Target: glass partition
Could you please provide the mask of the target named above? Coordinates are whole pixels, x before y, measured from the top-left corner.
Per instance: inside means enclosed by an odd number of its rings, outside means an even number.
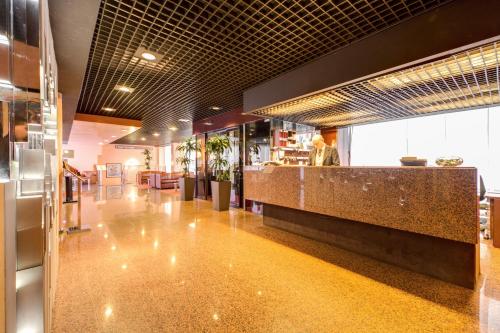
[[[271,124],[270,120],[263,120],[245,124],[245,165],[258,165],[263,162],[271,160]]]
[[[208,196],[208,185],[207,176],[206,151],[205,146],[206,138],[206,134],[196,134],[196,140],[197,146],[201,150],[196,153],[196,182],[195,189],[196,197],[207,200]]]
[[[231,184],[232,184],[231,189],[230,204],[234,207],[242,207],[242,188],[243,184],[242,171],[242,158],[241,149],[240,149],[242,141],[240,137],[240,128],[236,128],[228,131],[226,133],[229,137],[231,144],[231,151],[226,152],[226,157],[229,163],[230,169],[229,171]]]

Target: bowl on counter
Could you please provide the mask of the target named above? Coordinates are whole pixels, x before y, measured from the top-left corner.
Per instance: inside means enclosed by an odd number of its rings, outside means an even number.
[[[454,156],[450,156],[452,157],[440,157],[435,160],[436,165],[444,167],[455,167],[460,165],[463,163],[463,159],[460,157]]]
[[[427,159],[418,159],[417,157],[409,156],[405,156],[404,158],[403,156],[400,160],[402,166],[427,166]]]

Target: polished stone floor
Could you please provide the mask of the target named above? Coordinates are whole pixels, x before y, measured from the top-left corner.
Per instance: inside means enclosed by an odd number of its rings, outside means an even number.
[[[413,273],[298,236],[263,226],[261,217],[241,210],[218,212],[211,210],[211,203],[206,201],[181,202],[176,191],[139,190],[134,186],[104,188],[85,193],[82,208],[82,223],[91,226],[90,232],[65,236],[61,244],[61,260],[53,326],[55,332],[500,332],[500,250],[491,248],[486,242],[481,245],[482,273],[479,289],[472,291]],[[67,226],[76,220],[76,205],[65,205]]]

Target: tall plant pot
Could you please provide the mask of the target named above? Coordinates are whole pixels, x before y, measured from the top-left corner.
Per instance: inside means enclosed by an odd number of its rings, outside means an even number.
[[[193,199],[195,183],[195,179],[191,177],[183,177],[179,178],[179,183],[181,200],[186,201],[192,201]]]
[[[231,181],[211,181],[212,197],[212,201],[213,209],[219,211],[225,211],[229,209],[230,201]]]

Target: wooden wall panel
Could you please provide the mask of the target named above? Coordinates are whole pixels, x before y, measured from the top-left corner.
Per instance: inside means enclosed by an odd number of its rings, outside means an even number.
[[[337,133],[337,129],[335,128],[324,128],[326,129],[321,129],[321,134],[323,137],[325,141],[325,143],[331,146],[333,146],[334,143],[336,143]]]
[[[92,122],[118,125],[127,126],[142,127],[142,122],[139,120],[121,118],[105,116],[86,114],[80,113],[76,113],[74,120]]]

